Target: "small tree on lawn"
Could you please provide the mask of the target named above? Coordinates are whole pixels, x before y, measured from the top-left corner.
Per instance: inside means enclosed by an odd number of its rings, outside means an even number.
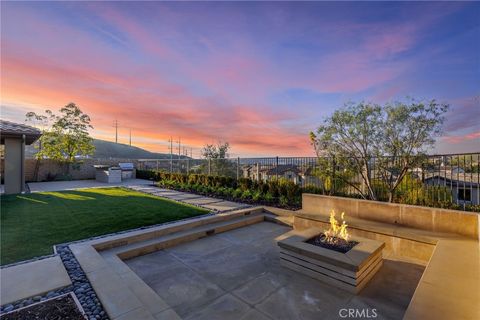
[[[449,105],[437,103],[434,99],[426,103],[413,100],[408,103],[397,102],[382,106],[368,103],[348,104],[341,109],[336,111],[320,125],[316,132],[309,135],[319,157],[330,157],[335,160],[337,170],[345,172],[351,170],[357,173],[366,187],[362,188],[349,179],[344,181],[354,188],[363,198],[378,199],[378,192],[375,187],[375,179],[379,179],[381,184],[385,187],[390,203],[394,198],[395,191],[409,170],[420,164],[427,150],[433,146],[435,139],[440,133],[444,118],[443,116]]]
[[[43,115],[30,112],[26,114],[26,120],[43,126],[43,133],[39,142],[39,149],[36,155],[36,159],[50,159],[58,161],[65,165],[65,171],[68,176],[70,165],[76,163],[78,157],[85,157],[93,154],[95,149],[93,141],[88,132],[88,128],[93,128],[90,124],[90,117],[86,114],[82,112],[80,108],[73,103],[71,103],[60,109],[58,116],[48,109]]]

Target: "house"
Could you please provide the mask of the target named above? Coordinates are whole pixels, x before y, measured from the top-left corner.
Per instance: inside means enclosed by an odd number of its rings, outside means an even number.
[[[453,201],[459,204],[463,204],[480,205],[480,178],[478,174],[460,173],[457,170],[456,173],[450,172],[441,175],[437,174],[425,178],[424,183],[433,186],[443,186],[451,189]]]
[[[33,143],[41,137],[41,132],[37,129],[33,127],[4,120],[0,120],[0,144],[4,146],[5,150],[4,161],[4,190],[5,194],[13,194],[20,193],[25,191],[25,146]]]
[[[315,167],[313,166],[309,166],[300,171],[300,175],[302,183],[302,186],[307,186],[312,185],[318,187],[323,186],[322,180],[321,180],[315,172]]]
[[[257,164],[253,164],[247,165],[242,167],[242,177],[258,181],[266,181],[278,178],[280,179],[282,178],[293,182],[297,184],[301,184],[302,180],[301,172],[297,166],[292,164],[267,166],[259,163]]]

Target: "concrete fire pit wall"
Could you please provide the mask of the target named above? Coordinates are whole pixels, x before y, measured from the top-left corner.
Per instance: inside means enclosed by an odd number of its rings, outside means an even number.
[[[427,264],[431,257],[436,245],[436,241],[427,242],[404,238],[373,231],[364,230],[353,226],[349,226],[349,232],[351,235],[365,238],[380,241],[385,243],[384,253],[384,257],[394,256],[407,258],[417,262],[418,264],[425,265]],[[327,218],[323,218],[326,221],[322,221],[322,218],[313,216],[314,215],[304,215],[300,214],[294,217],[294,226],[295,230],[302,231],[314,227],[324,230],[328,229],[330,225]]]
[[[479,239],[479,213],[425,207],[381,202],[338,197],[309,194],[302,194],[302,212],[327,214],[333,209],[338,213],[344,212],[349,217],[353,217],[368,220],[400,225],[408,227],[431,231],[453,233],[474,239]]]

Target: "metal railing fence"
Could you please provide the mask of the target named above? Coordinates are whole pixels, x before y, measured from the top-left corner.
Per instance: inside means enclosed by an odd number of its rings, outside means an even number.
[[[217,175],[237,178],[247,178],[258,181],[283,180],[291,181],[313,192],[332,195],[340,195],[388,201],[390,197],[396,202],[415,204],[433,203],[441,206],[453,203],[461,207],[480,204],[480,151],[479,153],[431,155],[421,158],[403,173],[401,162],[406,159],[388,157],[372,158],[365,162],[360,164],[353,159],[345,159],[306,157],[275,157],[253,158],[203,159],[150,159],[138,161],[138,170],[159,170],[173,173]]]

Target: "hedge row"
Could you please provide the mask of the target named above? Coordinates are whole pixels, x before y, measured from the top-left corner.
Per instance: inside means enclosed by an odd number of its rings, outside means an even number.
[[[151,171],[137,170],[137,178],[154,180],[158,182],[159,186],[179,190],[193,192],[205,195],[220,197],[225,199],[262,204],[266,204],[288,208],[297,208],[300,206],[302,189],[296,184],[285,179],[274,180],[265,182],[261,181],[259,182],[245,178],[236,179],[222,176],[213,176],[198,174],[191,174],[171,173],[159,171]],[[320,189],[316,190],[310,187],[309,193],[320,193]]]

